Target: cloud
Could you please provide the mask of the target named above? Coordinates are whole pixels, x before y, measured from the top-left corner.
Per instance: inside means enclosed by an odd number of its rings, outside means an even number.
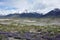
[[[0,0],[0,8],[1,10],[0,11],[3,15],[3,12],[9,12],[5,14],[12,13],[11,10],[15,10],[12,12],[19,12],[17,11],[22,12],[26,10],[27,10],[31,12],[31,11],[35,11],[41,13],[46,13],[55,8],[60,8],[60,0]],[[1,11],[2,10],[4,11]]]
[[[16,12],[15,10],[0,10],[0,15],[3,15],[12,14]]]

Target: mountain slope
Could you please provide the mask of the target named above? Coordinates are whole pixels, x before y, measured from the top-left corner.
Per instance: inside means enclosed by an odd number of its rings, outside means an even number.
[[[30,13],[20,13],[22,14],[16,13],[7,15],[3,17],[3,16],[1,17],[6,18],[38,18],[42,17],[43,14],[35,13],[37,12],[34,12]]]
[[[42,17],[42,14],[41,14],[34,12],[32,13],[24,13],[20,14],[20,17],[25,17],[34,18],[38,18]]]
[[[43,16],[46,17],[60,17],[60,9],[56,8],[57,9],[52,10]]]

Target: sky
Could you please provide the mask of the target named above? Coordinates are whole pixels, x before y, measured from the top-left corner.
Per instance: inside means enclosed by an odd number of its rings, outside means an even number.
[[[54,9],[55,8],[60,8],[60,0],[0,0],[0,15],[3,15],[16,13],[27,12],[25,11],[30,12],[36,12],[45,14],[46,13]]]

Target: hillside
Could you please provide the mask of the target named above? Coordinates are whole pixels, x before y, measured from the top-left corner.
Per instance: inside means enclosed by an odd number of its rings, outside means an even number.
[[[60,9],[56,8],[57,9],[52,10],[43,16],[46,17],[60,17]]]

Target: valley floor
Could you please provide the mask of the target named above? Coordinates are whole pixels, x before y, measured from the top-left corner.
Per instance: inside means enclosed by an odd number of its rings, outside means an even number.
[[[25,19],[21,18],[19,19],[0,19],[0,40],[60,40],[60,18],[53,18],[55,19],[51,18],[43,18],[41,19],[42,18],[38,19],[33,18],[35,19],[29,18],[31,19],[27,18]]]

